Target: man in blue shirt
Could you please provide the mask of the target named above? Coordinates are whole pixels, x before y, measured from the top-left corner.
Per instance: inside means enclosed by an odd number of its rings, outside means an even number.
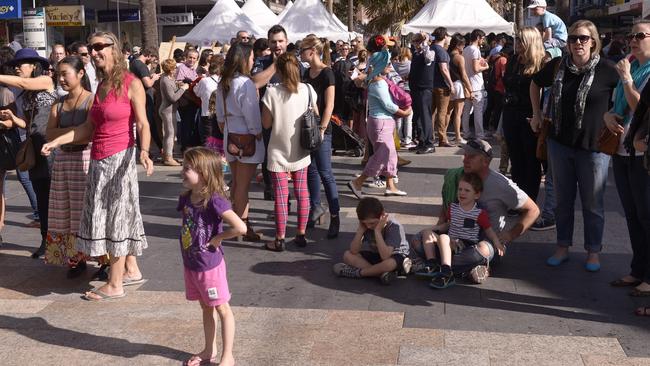
[[[566,24],[556,15],[547,11],[546,12],[547,4],[545,0],[532,0],[527,9],[531,9],[532,15],[539,16],[542,24],[543,32],[543,39],[545,48],[554,48],[552,47],[565,48],[568,34]]]

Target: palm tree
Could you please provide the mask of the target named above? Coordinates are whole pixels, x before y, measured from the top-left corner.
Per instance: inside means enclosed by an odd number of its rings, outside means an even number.
[[[139,0],[142,17],[141,22],[141,28],[143,40],[142,46],[145,48],[151,48],[158,51],[159,42],[156,10],[156,0]]]
[[[393,34],[396,34],[403,24],[409,20],[426,4],[427,0],[357,0],[366,9],[366,13],[371,20],[368,24],[367,29],[369,32],[382,34],[388,30]]]

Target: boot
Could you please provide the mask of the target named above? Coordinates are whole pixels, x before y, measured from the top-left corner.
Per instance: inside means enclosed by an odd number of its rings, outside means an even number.
[[[247,229],[247,230],[246,234],[241,238],[245,241],[253,242],[257,242],[261,240],[261,236],[257,233],[255,232],[253,227],[252,227],[251,223],[248,218],[242,220],[246,223]]]
[[[163,164],[166,166],[179,166],[182,165],[171,156],[173,155],[165,155],[163,160]]]
[[[46,245],[47,245],[45,240],[42,240],[40,245],[38,249],[36,251],[31,254],[31,258],[36,259],[40,258],[41,257],[45,254],[46,249]]]
[[[330,218],[330,223],[327,234],[327,238],[329,239],[333,239],[338,237],[340,226],[340,219],[339,215],[331,215]]]
[[[307,224],[307,228],[314,228],[317,222],[320,225],[322,216],[327,212],[323,206],[319,204],[319,205],[314,206],[310,211],[308,220]]]

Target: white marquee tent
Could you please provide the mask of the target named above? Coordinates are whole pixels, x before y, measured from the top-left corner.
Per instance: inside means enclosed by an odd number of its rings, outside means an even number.
[[[423,32],[431,33],[436,28],[441,26],[446,27],[449,33],[468,33],[475,29],[480,29],[487,33],[493,32],[513,34],[513,24],[508,22],[495,12],[493,8],[484,0],[429,0],[427,4],[407,23],[402,28],[402,34],[405,35],[411,32]]]
[[[290,42],[295,42],[302,39],[308,35],[313,33],[321,37],[325,37],[331,40],[348,40],[350,36],[348,29],[337,22],[327,10],[320,0],[297,0],[294,4],[281,19],[280,22],[286,30]]]
[[[285,6],[285,7],[278,15],[278,21],[281,21],[288,11],[293,5],[293,1],[289,0]]]
[[[218,0],[208,14],[188,33],[184,36],[176,38],[178,42],[189,42],[201,45],[206,46],[215,41],[225,42],[229,42],[231,38],[235,36],[238,30],[245,30],[252,33],[256,37],[266,37],[266,30],[262,29],[251,20],[233,0]]]
[[[241,10],[263,30],[268,30],[274,25],[279,24],[278,16],[270,10],[262,0],[247,0],[245,4],[242,6]]]

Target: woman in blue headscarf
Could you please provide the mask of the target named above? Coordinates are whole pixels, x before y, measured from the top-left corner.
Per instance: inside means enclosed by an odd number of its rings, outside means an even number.
[[[620,199],[624,210],[633,253],[630,273],[609,283],[615,287],[636,286],[629,295],[634,296],[650,296],[650,178],[643,164],[643,152],[634,150],[628,143],[627,149],[622,145],[629,132],[633,114],[637,120],[647,118],[646,112],[635,114],[635,110],[648,110],[643,97],[648,94],[647,85],[650,74],[650,21],[643,21],[634,25],[632,33],[627,36],[634,59],[630,62],[626,57],[615,65],[620,78],[614,94],[614,108],[604,115],[604,119],[608,129],[620,136],[619,151],[612,157],[615,180]]]
[[[392,100],[388,85],[384,77],[390,70],[390,53],[386,49],[373,53],[369,60],[370,72],[367,77],[368,85],[368,100],[367,135],[374,152],[366,164],[362,174],[357,178],[348,182],[348,186],[357,198],[361,199],[363,184],[367,178],[382,175],[386,177],[386,196],[405,196],[407,193],[398,189],[393,179],[397,174],[397,163],[398,159],[393,136],[395,125],[394,117],[406,117],[412,112],[410,107],[405,110],[400,109]]]

